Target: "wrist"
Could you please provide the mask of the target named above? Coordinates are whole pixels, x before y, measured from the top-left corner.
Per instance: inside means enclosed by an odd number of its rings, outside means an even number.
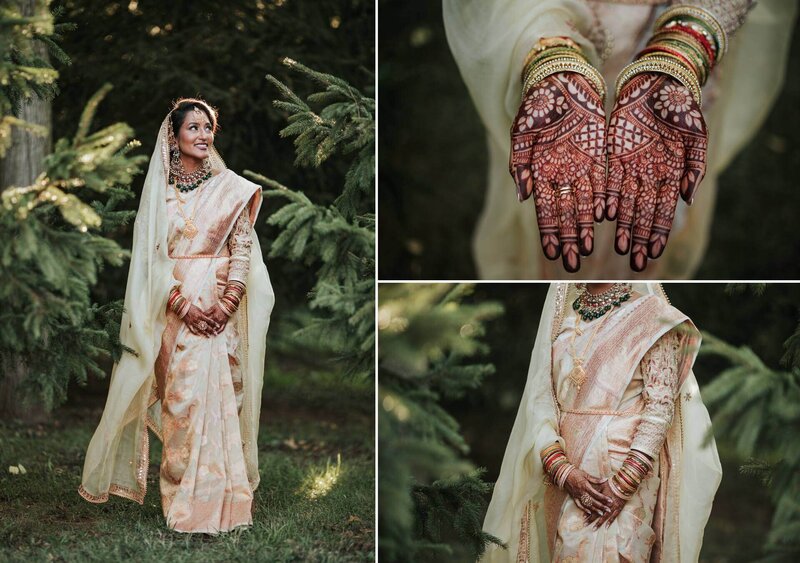
[[[573,72],[583,75],[597,93],[604,101],[606,88],[601,73],[589,63],[580,46],[569,38],[563,37],[541,38],[527,56],[523,66],[522,79],[523,86],[521,95],[525,96],[530,87],[539,82],[548,76],[561,72]]]

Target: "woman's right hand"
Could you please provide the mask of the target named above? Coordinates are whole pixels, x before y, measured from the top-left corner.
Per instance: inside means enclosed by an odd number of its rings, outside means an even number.
[[[613,499],[604,494],[600,490],[600,486],[605,480],[592,476],[577,468],[570,472],[564,485],[564,488],[575,501],[578,506],[588,515],[594,515],[601,516],[610,511],[613,504]]]
[[[183,318],[184,323],[193,334],[210,337],[214,336],[218,323],[208,316],[199,308],[194,305],[191,305],[188,312]]]
[[[593,221],[602,221],[605,210],[606,157],[605,152],[605,116],[602,100],[593,87],[582,75],[574,72],[565,72],[549,76],[532,86],[525,94],[511,130],[511,151],[509,169],[517,187],[520,202],[533,196],[543,251],[547,259],[554,260],[561,256],[564,267],[568,272],[576,272],[580,266],[580,256],[588,256],[593,250]]]

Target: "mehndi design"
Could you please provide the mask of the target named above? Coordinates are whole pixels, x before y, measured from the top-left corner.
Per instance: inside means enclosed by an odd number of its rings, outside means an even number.
[[[602,220],[605,206],[605,117],[601,97],[583,75],[572,72],[564,72],[548,76],[528,89],[512,127],[511,138],[512,148],[509,168],[516,184],[520,201],[533,195],[544,255],[553,261],[561,255],[565,269],[572,273],[580,268],[580,255],[588,256],[593,251],[593,222]]]
[[[705,172],[707,144],[707,128],[699,106],[686,87],[670,76],[656,73],[644,73],[634,77],[623,87],[611,115],[608,138],[608,178],[606,216],[609,220],[617,219],[615,249],[620,254],[631,253],[631,268],[636,271],[644,271],[648,259],[658,258],[663,252],[672,226],[679,192],[684,200],[690,203]]]

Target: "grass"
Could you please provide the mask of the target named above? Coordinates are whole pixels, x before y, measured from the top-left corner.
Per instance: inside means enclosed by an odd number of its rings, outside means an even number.
[[[278,369],[273,366],[268,370],[259,439],[261,483],[256,493],[256,511],[252,528],[214,537],[174,533],[165,526],[158,489],[158,472],[161,444],[152,438],[147,497],[143,506],[117,497],[102,505],[87,504],[77,493],[85,450],[102,409],[102,404],[71,404],[55,413],[50,423],[31,426],[14,423],[0,423],[0,561],[172,561],[370,561],[374,559],[374,429],[372,385],[348,383],[331,374]],[[26,474],[10,474],[7,466],[23,464]]]

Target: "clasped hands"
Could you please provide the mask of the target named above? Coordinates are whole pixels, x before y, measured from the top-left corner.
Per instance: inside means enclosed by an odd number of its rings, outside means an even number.
[[[600,479],[586,473],[576,467],[567,477],[564,488],[573,499],[576,504],[585,514],[584,520],[588,524],[594,523],[595,530],[604,524],[609,525],[617,518],[625,504],[625,500],[615,495],[608,483],[608,479]]]
[[[511,131],[510,171],[517,186],[520,202],[533,195],[544,255],[552,261],[561,256],[565,270],[576,273],[580,267],[580,256],[590,256],[594,245],[593,224],[604,219],[617,221],[615,248],[618,254],[630,254],[630,266],[635,271],[644,271],[649,259],[656,259],[663,253],[673,222],[678,196],[690,204],[705,172],[707,139],[707,129],[698,104],[682,84],[670,76],[659,73],[639,74],[626,83],[616,100],[606,134],[606,120],[601,98],[583,75],[573,72],[552,74],[534,85],[526,92]]]
[[[204,311],[192,304],[183,319],[186,325],[193,334],[211,337],[222,333],[227,323],[229,318],[224,312],[218,304],[216,304]]]

